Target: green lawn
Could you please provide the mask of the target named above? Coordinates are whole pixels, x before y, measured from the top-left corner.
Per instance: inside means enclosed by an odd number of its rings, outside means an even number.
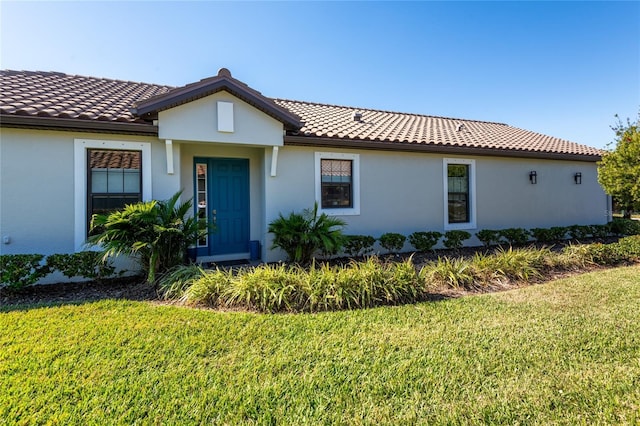
[[[637,424],[640,420],[640,265],[602,271],[513,291],[414,305],[316,314],[274,315],[208,311],[140,302],[114,301],[12,310],[0,313],[0,419],[11,424],[248,424],[342,423],[347,424],[478,424]]]

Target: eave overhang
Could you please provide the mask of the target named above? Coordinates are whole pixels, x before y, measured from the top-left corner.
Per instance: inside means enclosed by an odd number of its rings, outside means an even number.
[[[0,127],[48,130],[57,130],[87,132],[110,133],[151,136],[157,136],[158,132],[158,127],[150,124],[146,124],[90,120],[59,118],[11,115],[2,114],[0,117]]]
[[[591,155],[537,151],[512,149],[486,148],[459,146],[447,144],[434,144],[399,142],[364,140],[291,135],[286,135],[284,139],[284,145],[356,149],[392,151],[415,152],[477,156],[510,157],[543,159],[594,162],[601,161],[601,156]]]

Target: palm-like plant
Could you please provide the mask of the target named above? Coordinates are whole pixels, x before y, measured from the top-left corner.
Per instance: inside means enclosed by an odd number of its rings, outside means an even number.
[[[341,229],[347,224],[343,220],[323,214],[318,215],[318,206],[316,202],[313,209],[307,209],[300,213],[291,213],[286,219],[281,213],[278,218],[270,223],[268,231],[274,234],[273,248],[280,248],[285,251],[290,261],[302,264],[310,263],[315,254],[319,251],[326,253],[337,253],[346,241]]]
[[[209,232],[206,223],[191,216],[192,201],[178,202],[183,191],[179,191],[166,201],[151,201],[128,205],[124,209],[104,215],[93,215],[91,229],[99,231],[87,240],[88,245],[99,245],[104,249],[104,257],[123,255],[129,255],[138,261],[142,269],[146,274],[148,283],[154,283],[157,274],[184,263],[187,257],[187,248]]]

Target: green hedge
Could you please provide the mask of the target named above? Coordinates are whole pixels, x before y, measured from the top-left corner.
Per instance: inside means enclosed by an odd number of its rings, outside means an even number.
[[[115,270],[110,260],[103,261],[102,252],[86,251],[69,254],[53,254],[46,257],[41,254],[20,254],[0,255],[0,269],[1,285],[16,290],[33,284],[50,273],[59,271],[68,278],[79,277],[95,280],[101,280],[112,276]]]
[[[42,262],[44,255],[38,254],[15,254],[13,255],[0,255],[0,284],[13,289],[18,289],[33,284],[50,272],[48,265]]]

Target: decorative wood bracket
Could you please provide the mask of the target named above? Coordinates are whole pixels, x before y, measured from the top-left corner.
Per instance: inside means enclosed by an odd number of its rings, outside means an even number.
[[[165,142],[166,153],[167,169],[167,174],[171,175],[174,174],[173,148],[171,139],[166,139]]]
[[[272,148],[271,169],[270,176],[272,177],[276,177],[277,173],[277,164],[279,148],[278,146],[273,146]]]

